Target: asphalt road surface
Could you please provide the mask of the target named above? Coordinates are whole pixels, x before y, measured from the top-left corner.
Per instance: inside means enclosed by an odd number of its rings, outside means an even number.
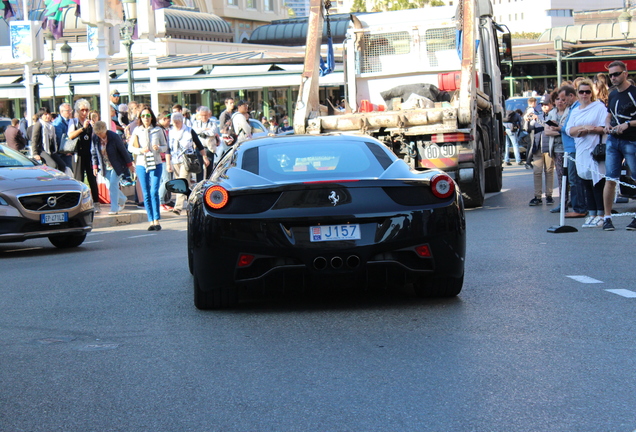
[[[464,290],[457,299],[419,300],[408,291],[356,295],[255,297],[234,311],[197,311],[192,303],[192,279],[186,268],[185,216],[164,223],[162,232],[146,232],[146,224],[95,230],[77,251],[58,251],[45,240],[0,246],[0,431],[442,431],[632,431],[636,429],[636,288],[634,266],[635,232],[624,231],[631,217],[615,218],[616,232],[580,228],[583,220],[567,220],[580,231],[572,234],[548,234],[547,228],[558,223],[558,216],[548,212],[549,206],[528,207],[533,191],[531,173],[518,166],[505,171],[504,192],[489,196],[483,208],[467,211],[468,245]],[[618,209],[635,211],[634,202]]]

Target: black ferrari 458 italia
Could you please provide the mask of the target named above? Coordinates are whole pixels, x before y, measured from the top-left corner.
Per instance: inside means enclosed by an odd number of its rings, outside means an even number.
[[[465,247],[465,218],[462,197],[454,181],[445,173],[436,170],[414,171],[381,143],[370,137],[338,135],[320,136],[289,136],[257,138],[233,147],[222,159],[209,179],[198,183],[191,191],[185,178],[168,181],[169,191],[188,195],[188,262],[194,281],[194,303],[198,309],[227,308],[238,303],[240,289],[294,289],[302,287],[317,290],[335,286],[413,284],[416,294],[423,297],[449,297],[458,295],[463,286]]]

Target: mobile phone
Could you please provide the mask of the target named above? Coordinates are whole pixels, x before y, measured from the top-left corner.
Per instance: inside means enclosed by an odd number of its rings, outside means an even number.
[[[558,127],[558,124],[555,122],[551,120],[549,120],[545,123],[548,125],[554,127]]]

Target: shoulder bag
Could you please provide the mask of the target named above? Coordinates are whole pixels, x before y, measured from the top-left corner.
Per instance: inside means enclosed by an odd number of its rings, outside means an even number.
[[[188,153],[188,148],[183,148],[183,151],[181,153],[182,159],[187,171],[192,174],[197,174],[201,172],[202,168],[198,158],[195,153]],[[182,148],[180,142],[183,136],[184,130],[181,130],[181,136],[177,140],[180,148]],[[191,133],[195,133],[194,130],[191,130]]]
[[[602,142],[603,135],[601,135],[599,139],[599,142],[595,147],[591,153],[592,156],[594,160],[598,162],[605,161],[606,157],[606,143]]]
[[[77,151],[78,142],[81,134],[74,139],[70,139],[67,133],[62,136],[59,151],[59,153],[66,154],[75,154]],[[72,121],[74,126],[73,130],[77,129],[77,122],[74,118]]]

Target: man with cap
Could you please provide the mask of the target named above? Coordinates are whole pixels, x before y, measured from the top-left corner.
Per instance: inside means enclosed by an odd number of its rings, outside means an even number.
[[[120,94],[117,89],[112,89],[110,95],[110,105],[112,106],[116,114],[118,111],[118,107],[120,103]]]
[[[289,125],[289,120],[288,116],[283,117],[283,121],[282,125],[279,126],[276,133],[279,134],[293,130],[293,127]]]
[[[535,134],[532,148],[527,150],[531,153],[533,162],[534,194],[534,198],[530,201],[529,206],[535,206],[542,205],[542,178],[545,173],[545,188],[546,204],[551,206],[554,202],[552,195],[554,184],[554,161],[550,155],[549,138],[545,132],[545,124],[548,119],[548,115],[553,108],[553,103],[550,95],[545,94],[540,100],[541,108],[541,112],[535,121],[534,127]]]

